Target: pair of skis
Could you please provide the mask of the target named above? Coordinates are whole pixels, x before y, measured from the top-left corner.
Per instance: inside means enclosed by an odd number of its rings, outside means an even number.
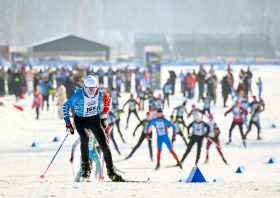
[[[125,180],[117,182],[115,183],[147,183],[151,180],[150,179],[149,177],[146,181],[141,181],[129,180]],[[91,180],[85,179],[80,182],[91,182]],[[99,181],[102,182],[114,182],[112,181]]]

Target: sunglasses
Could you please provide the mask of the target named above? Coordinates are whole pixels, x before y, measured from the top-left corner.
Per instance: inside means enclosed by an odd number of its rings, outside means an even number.
[[[86,91],[95,91],[96,89],[96,87],[93,88],[85,87]]]
[[[162,117],[164,115],[161,113],[157,113],[158,118],[159,117]]]

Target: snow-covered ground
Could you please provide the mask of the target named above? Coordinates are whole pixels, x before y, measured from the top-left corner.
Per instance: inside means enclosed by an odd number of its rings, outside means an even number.
[[[73,136],[69,136],[54,161],[46,175],[45,179],[40,178],[46,169],[61,143],[52,141],[56,135],[63,139],[66,135],[64,121],[57,118],[57,108],[54,101],[50,101],[51,106],[49,111],[42,111],[39,121],[35,120],[35,110],[31,110],[32,95],[16,103],[14,96],[5,96],[4,98],[24,108],[24,113],[14,108],[0,106],[0,196],[15,197],[140,197],[262,197],[280,197],[280,125],[275,116],[279,117],[279,101],[280,97],[279,84],[280,67],[268,66],[252,66],[254,79],[252,85],[253,93],[257,95],[257,88],[255,82],[258,77],[262,77],[264,88],[263,97],[266,104],[266,111],[261,114],[261,122],[264,140],[256,142],[257,132],[255,127],[248,136],[248,148],[224,145],[228,138],[228,130],[232,120],[232,115],[222,116],[227,109],[222,107],[221,89],[219,84],[218,93],[218,101],[216,107],[212,108],[216,120],[222,131],[221,140],[224,155],[230,165],[225,165],[213,144],[210,150],[210,164],[204,165],[206,153],[205,148],[206,140],[202,149],[199,168],[209,183],[200,183],[190,184],[177,182],[182,178],[187,178],[193,167],[196,154],[196,145],[184,163],[184,168],[182,172],[177,168],[165,168],[165,166],[174,165],[175,161],[164,145],[162,154],[161,167],[160,171],[154,171],[156,164],[156,136],[153,137],[154,162],[150,161],[147,140],[143,142],[141,146],[129,161],[122,161],[130,152],[132,147],[136,144],[141,132],[140,128],[136,133],[136,137],[132,137],[133,130],[138,123],[137,119],[132,114],[128,130],[124,130],[127,113],[121,116],[121,129],[128,144],[123,144],[116,130],[115,137],[122,153],[121,157],[110,144],[112,151],[115,166],[126,173],[124,177],[130,180],[145,180],[149,177],[152,181],[143,184],[133,183],[117,183],[107,182],[75,183],[71,165],[69,161],[70,157],[71,146],[78,137],[77,133]],[[173,107],[180,105],[184,99],[181,94],[177,93],[171,99],[170,109],[165,109],[164,112],[169,119]],[[186,148],[181,138],[178,136],[174,146],[175,151],[180,159]],[[187,70],[198,69],[198,67],[162,67],[162,77],[169,76],[167,71],[173,69],[179,74],[181,69]],[[75,154],[74,163],[74,172],[78,172],[79,166],[80,151],[77,147]],[[233,132],[233,142],[238,145],[242,145],[239,131],[236,127]],[[235,173],[239,165],[244,165],[247,171],[244,175]],[[193,103],[202,108],[202,103],[197,104],[195,100],[188,100],[188,111]],[[241,67],[233,66],[236,82]],[[273,164],[266,163],[273,155],[279,163]],[[226,183],[213,183],[214,178],[224,178]],[[221,70],[216,72],[220,80],[227,73]],[[129,94],[122,94],[121,105],[129,98]],[[39,148],[30,147],[35,140],[41,143]],[[140,112],[141,119],[145,118],[145,112]],[[179,91],[179,80],[175,88]],[[229,99],[228,106],[234,103]],[[272,123],[276,125],[276,129],[271,127]],[[109,180],[105,173],[105,181]],[[187,123],[193,121],[188,118]]]

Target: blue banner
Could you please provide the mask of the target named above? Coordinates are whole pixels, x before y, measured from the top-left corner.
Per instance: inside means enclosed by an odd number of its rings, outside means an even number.
[[[12,66],[13,68],[17,68],[19,66],[26,65],[27,63],[27,52],[12,52],[11,54],[11,58]]]
[[[146,66],[150,75],[150,80],[151,88],[154,89],[160,89],[161,87],[161,73],[162,57],[162,53],[160,52],[146,52]]]

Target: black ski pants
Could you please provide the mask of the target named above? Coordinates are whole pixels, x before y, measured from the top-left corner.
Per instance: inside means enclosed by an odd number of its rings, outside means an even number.
[[[251,131],[253,123],[257,128],[258,134],[258,137],[260,137],[260,132],[261,130],[259,125],[258,122],[253,122],[252,119],[249,123],[249,126],[248,131],[247,131],[245,136],[247,136],[250,131]]]
[[[180,131],[176,133],[178,134],[176,135],[180,135],[185,143],[187,147],[188,145],[186,138],[184,136],[182,131]],[[173,145],[175,140],[173,138],[172,141],[172,145]]]
[[[198,162],[200,157],[201,149],[203,142],[204,136],[192,135],[189,142],[187,149],[183,156],[181,160],[182,163],[190,152],[194,144],[197,143],[197,151],[196,162]]]
[[[117,127],[117,129],[121,137],[122,138],[123,138],[120,128],[120,119],[116,119],[118,120],[115,120],[115,123]]]
[[[169,93],[164,93],[163,104],[163,109],[165,105],[165,100],[167,100],[168,107],[169,109]]]
[[[243,131],[243,122],[237,122],[233,121],[230,128],[229,133],[229,137],[231,140],[232,131],[236,125],[238,125],[240,130],[240,133],[242,137],[242,140],[246,139],[245,138]]]
[[[149,152],[150,150],[150,156],[153,156],[152,147],[152,133],[149,133],[147,136],[143,131],[142,133],[136,146],[135,146],[130,154],[131,155],[138,149],[146,137],[148,141]]]
[[[128,124],[130,115],[132,114],[130,113],[134,113],[138,120],[141,121],[137,113],[136,109],[132,110],[129,109],[127,120],[127,124]]]
[[[100,117],[101,116],[97,115],[89,117],[80,117],[76,115],[75,114],[74,120],[76,128],[77,131],[81,139],[81,151],[82,161],[84,162],[88,162],[89,160],[89,151],[88,144],[89,140],[88,129],[90,129],[96,138],[101,149],[104,155],[104,159],[106,163],[106,167],[108,168],[112,168],[113,167],[112,156],[110,149],[107,142],[107,138],[104,131],[103,127],[101,126]]]

